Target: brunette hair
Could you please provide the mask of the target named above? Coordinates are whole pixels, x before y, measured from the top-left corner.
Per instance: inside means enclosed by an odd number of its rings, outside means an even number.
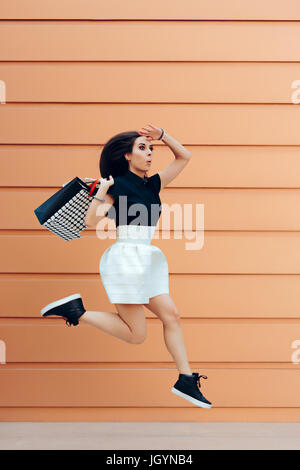
[[[118,134],[109,139],[104,146],[101,153],[100,157],[99,166],[101,177],[105,178],[109,178],[110,174],[114,177],[122,175],[129,169],[129,163],[125,156],[126,153],[132,153],[133,146],[135,141],[137,137],[141,137],[139,133],[135,131],[127,131]]]

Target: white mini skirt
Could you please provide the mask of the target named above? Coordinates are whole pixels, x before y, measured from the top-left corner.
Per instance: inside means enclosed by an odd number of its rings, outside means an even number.
[[[152,239],[155,231],[156,226],[123,225],[117,226],[117,241],[107,248],[102,255],[99,265],[99,270],[102,281],[110,303],[141,304],[149,303],[149,299],[160,294],[165,293],[169,294],[169,273],[167,260],[160,248],[151,244]]]

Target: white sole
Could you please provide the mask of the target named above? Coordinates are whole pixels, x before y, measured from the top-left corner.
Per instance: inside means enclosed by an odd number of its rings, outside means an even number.
[[[199,406],[200,407],[207,408],[207,409],[212,407],[212,405],[210,405],[195,399],[196,398],[191,397],[188,395],[181,392],[175,388],[173,387],[171,390],[174,394],[189,401],[195,405]]]
[[[46,313],[51,309],[60,305],[62,305],[65,303],[74,299],[81,298],[81,294],[77,293],[61,299],[60,299],[49,304],[42,309],[40,313],[41,313],[42,316]]]

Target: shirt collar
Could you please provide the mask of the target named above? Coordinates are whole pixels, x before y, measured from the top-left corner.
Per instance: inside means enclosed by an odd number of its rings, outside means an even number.
[[[137,182],[142,185],[146,185],[148,182],[149,178],[145,176],[143,177],[141,177],[135,173],[128,169],[126,175],[127,176],[132,179],[132,180]]]

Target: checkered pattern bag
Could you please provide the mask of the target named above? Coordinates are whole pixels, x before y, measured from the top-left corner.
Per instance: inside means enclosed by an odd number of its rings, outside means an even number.
[[[93,199],[93,196],[98,190],[97,184],[99,180],[95,180],[93,183],[87,184],[77,177],[75,177],[54,194],[42,204],[34,210],[34,212],[40,223],[42,225],[53,233],[57,235],[65,241],[69,241],[81,237],[80,233],[86,228],[85,221],[85,215]]]

